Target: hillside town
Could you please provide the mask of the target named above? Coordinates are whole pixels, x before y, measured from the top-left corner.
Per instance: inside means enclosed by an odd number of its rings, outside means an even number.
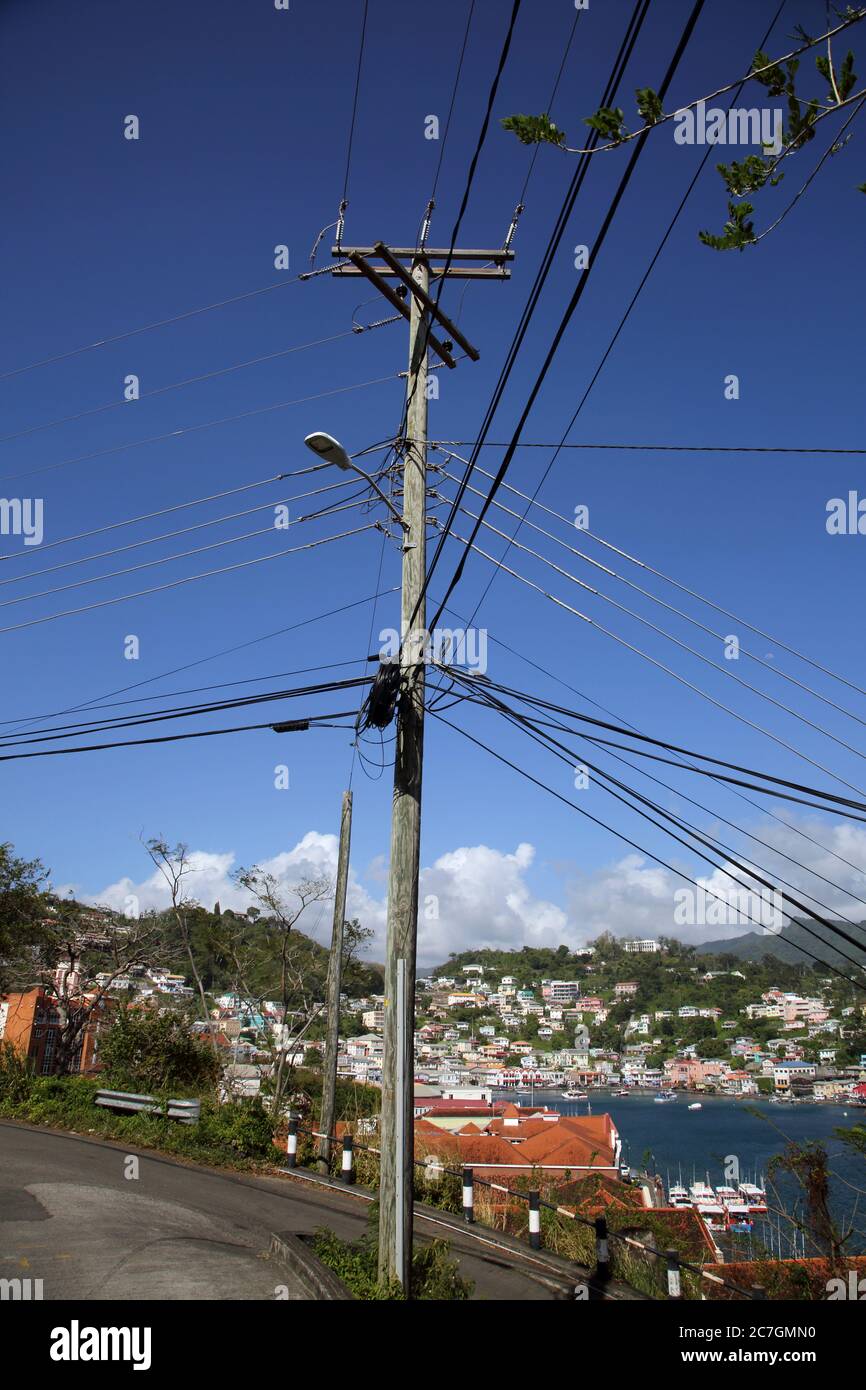
[[[527,967],[523,953],[514,953],[513,974],[471,960],[440,968],[416,981],[415,1073],[417,1085],[453,1095],[455,1089],[516,1092],[562,1088],[576,1094],[608,1090],[693,1093],[740,1097],[768,1096],[780,1102],[833,1101],[860,1104],[866,1101],[866,1025],[857,1004],[841,1002],[832,977],[809,974],[809,989],[794,990],[773,982],[774,962],[719,962],[685,952],[676,941],[603,939],[559,958],[573,978],[557,978]],[[99,1069],[99,1033],[115,1008],[190,1009],[195,994],[187,976],[164,966],[132,965],[118,973],[99,970],[86,980],[79,960],[58,965],[53,984],[5,995],[0,1003],[0,1036],[23,1050],[41,1074],[52,1074],[59,1017],[56,999],[71,995],[84,1007],[98,997],[77,1044],[76,1070]],[[192,1020],[194,1031],[212,1036],[224,1059],[225,1084],[238,1095],[258,1095],[280,1053],[291,1067],[319,1066],[323,1048],[321,999],[304,1010],[283,1009],[279,1002],[214,990],[208,995],[209,1017]],[[342,995],[338,1074],[358,1083],[380,1084],[384,1018],[383,994]],[[646,1007],[660,983],[688,1000],[665,1008]],[[91,929],[81,946],[98,947],[101,939]],[[716,1000],[735,995],[741,1002],[728,1008]]]

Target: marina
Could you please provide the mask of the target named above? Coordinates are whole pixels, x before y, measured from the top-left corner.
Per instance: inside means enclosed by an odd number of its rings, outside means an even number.
[[[642,1170],[658,1175],[670,1206],[697,1209],[725,1259],[749,1258],[764,1248],[784,1258],[802,1250],[802,1238],[786,1215],[794,1212],[801,1197],[795,1183],[783,1174],[773,1181],[769,1172],[772,1157],[783,1152],[787,1142],[819,1141],[825,1146],[830,1160],[833,1210],[838,1220],[850,1219],[861,1182],[857,1158],[834,1133],[862,1120],[862,1110],[847,1104],[790,1104],[782,1108],[768,1098],[739,1099],[704,1095],[696,1102],[693,1092],[673,1092],[662,1106],[657,1103],[662,1097],[647,1091],[593,1089],[586,1100],[565,1099],[562,1092],[534,1089],[534,1102],[573,1115],[609,1112],[622,1137],[624,1165],[633,1171]]]

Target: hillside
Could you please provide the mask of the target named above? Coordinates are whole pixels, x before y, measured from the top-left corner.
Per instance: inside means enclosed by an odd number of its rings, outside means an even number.
[[[804,950],[817,956],[828,965],[847,970],[851,969],[851,960],[845,956],[861,961],[866,969],[866,925],[855,926],[846,922],[837,924],[850,936],[862,944],[860,950],[835,936],[822,924],[809,922],[807,931],[801,922],[792,922],[784,927],[779,935],[751,932],[736,937],[705,942],[697,946],[697,955],[732,956],[740,960],[758,961],[767,955],[789,964],[798,964],[809,960]]]

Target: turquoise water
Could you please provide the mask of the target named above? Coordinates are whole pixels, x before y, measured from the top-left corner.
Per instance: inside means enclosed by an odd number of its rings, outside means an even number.
[[[590,1100],[592,1114],[610,1113],[623,1141],[623,1161],[641,1168],[649,1150],[648,1166],[666,1182],[706,1180],[714,1187],[726,1182],[724,1167],[727,1157],[736,1157],[741,1181],[761,1181],[772,1156],[783,1151],[788,1141],[823,1141],[830,1157],[832,1205],[837,1220],[843,1221],[853,1214],[858,1193],[853,1188],[866,1189],[866,1159],[848,1150],[834,1134],[835,1128],[866,1124],[866,1109],[824,1104],[777,1105],[761,1100],[740,1101],[724,1097],[700,1097],[701,1111],[688,1111],[687,1106],[697,1098],[686,1094],[667,1104],[657,1104],[652,1096],[634,1095],[618,1098],[599,1091]],[[756,1225],[754,1236],[768,1245],[781,1237],[783,1254],[789,1253],[790,1229],[787,1223],[774,1218]],[[565,1101],[558,1092],[535,1091],[533,1100],[571,1115],[586,1115],[589,1103]],[[798,1196],[796,1184],[790,1179],[777,1181],[780,1204],[789,1212],[794,1211]],[[850,1253],[866,1253],[866,1213],[853,1219],[860,1231],[845,1248]],[[528,1095],[510,1096],[525,1106],[530,1101]],[[860,1197],[861,1213],[866,1207],[866,1195]],[[746,1252],[750,1238],[741,1237]]]

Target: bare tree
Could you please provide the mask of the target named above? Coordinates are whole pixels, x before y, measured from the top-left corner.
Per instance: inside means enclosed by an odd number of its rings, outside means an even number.
[[[185,881],[194,870],[190,864],[188,846],[181,841],[171,848],[163,837],[155,837],[143,842],[149,856],[168,886],[171,899],[171,911],[183,945],[200,1002],[202,1022],[207,1023],[211,1045],[216,1053],[217,1047],[215,1033],[202,980],[196,961],[192,943],[190,913],[192,909],[199,906],[196,900],[187,895]]]
[[[278,1027],[265,1020],[272,1052],[272,1103],[275,1114],[281,1111],[292,1076],[296,1049],[324,1006],[323,971],[312,968],[309,951],[293,931],[302,917],[314,903],[324,901],[333,895],[333,884],[327,876],[306,877],[293,886],[283,886],[274,874],[258,865],[234,871],[233,880],[253,897],[256,905],[249,910],[246,922],[222,918],[218,935],[221,950],[230,965],[243,999],[263,1006],[266,999],[273,999],[279,1007]]]
[[[163,930],[155,918],[135,919],[122,918],[107,909],[87,907],[73,900],[49,900],[39,948],[38,976],[52,998],[58,1017],[54,1065],[55,1073],[66,1074],[72,1070],[89,1025],[103,1014],[105,1000],[112,995],[118,979],[133,968],[157,963],[163,946]],[[86,979],[83,959],[90,950],[106,958],[106,968],[99,972],[99,982]]]

